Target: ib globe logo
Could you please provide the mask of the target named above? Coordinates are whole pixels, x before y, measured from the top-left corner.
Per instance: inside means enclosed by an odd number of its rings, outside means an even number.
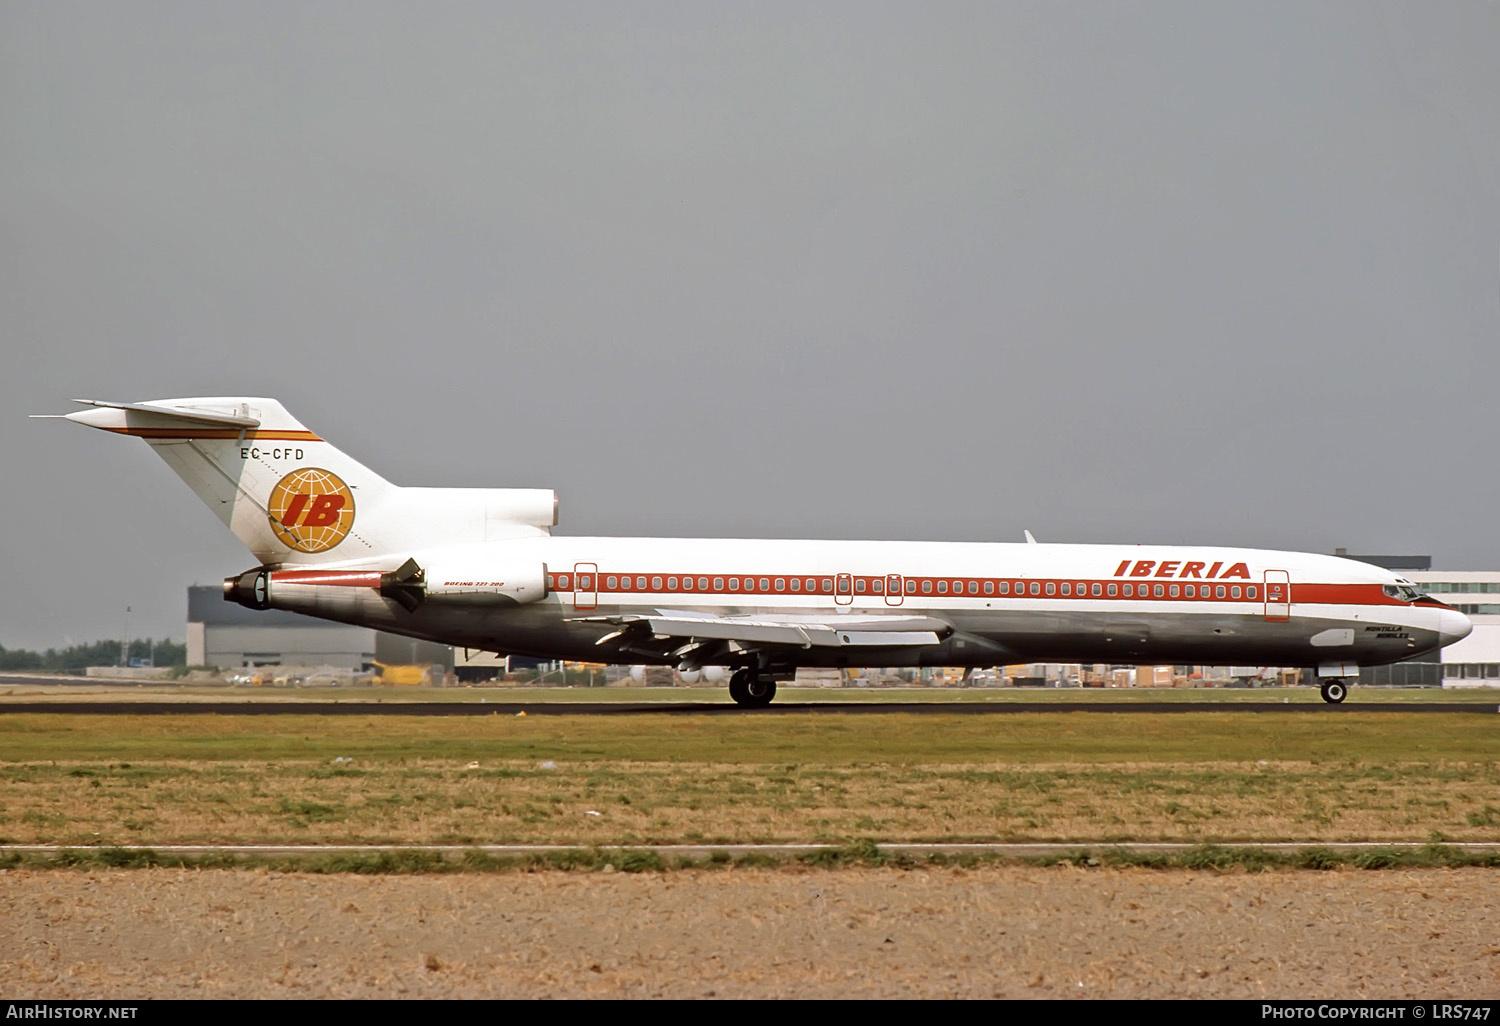
[[[288,548],[307,553],[323,552],[336,546],[350,533],[354,519],[354,502],[350,488],[336,475],[320,468],[301,468],[286,475],[273,487],[268,504],[269,520],[274,533]]]

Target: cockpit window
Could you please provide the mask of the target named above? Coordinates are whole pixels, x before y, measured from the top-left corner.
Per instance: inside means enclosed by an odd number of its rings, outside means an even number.
[[[1401,601],[1412,602],[1424,597],[1424,593],[1410,583],[1384,585],[1382,590],[1387,596]]]

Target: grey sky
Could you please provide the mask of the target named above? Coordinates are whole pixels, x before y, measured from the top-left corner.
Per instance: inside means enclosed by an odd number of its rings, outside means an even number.
[[[553,486],[565,533],[1014,540],[1188,542],[1433,553],[1444,567],[1500,567],[1494,401],[1500,348],[1500,6],[1494,3],[380,3],[7,3],[0,4],[0,378],[0,460],[8,487],[0,533],[0,645],[35,648],[118,634],[129,603],[132,633],[183,636],[184,588],[248,568],[252,559],[143,444],[23,415],[66,411],[73,396],[128,400],[199,394],[266,394],[398,484]]]

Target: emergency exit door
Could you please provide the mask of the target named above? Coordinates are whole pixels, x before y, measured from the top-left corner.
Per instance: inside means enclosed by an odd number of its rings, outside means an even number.
[[[902,605],[904,600],[903,585],[903,579],[901,575],[886,575],[885,584],[885,600],[887,605],[896,606]]]

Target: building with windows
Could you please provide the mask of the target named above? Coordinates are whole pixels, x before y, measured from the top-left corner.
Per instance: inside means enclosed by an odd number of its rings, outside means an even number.
[[[1466,638],[1422,660],[1367,668],[1361,671],[1361,683],[1458,687],[1467,686],[1500,686],[1500,571],[1433,570],[1430,556],[1352,555],[1343,549],[1335,549],[1335,555],[1374,564],[1401,574],[1426,593],[1466,614],[1474,624],[1473,632]]]
[[[1467,615],[1475,625],[1472,634],[1440,651],[1441,680],[1445,687],[1485,685],[1500,686],[1500,571],[1411,570],[1401,572],[1423,590]]]
[[[277,610],[256,611],[224,600],[222,586],[192,586],[188,590],[187,659],[190,665],[209,665],[230,669],[276,666],[307,668],[329,667],[350,671],[370,670],[376,661],[390,665],[439,664],[451,671],[455,662],[452,648],[447,646]]]

